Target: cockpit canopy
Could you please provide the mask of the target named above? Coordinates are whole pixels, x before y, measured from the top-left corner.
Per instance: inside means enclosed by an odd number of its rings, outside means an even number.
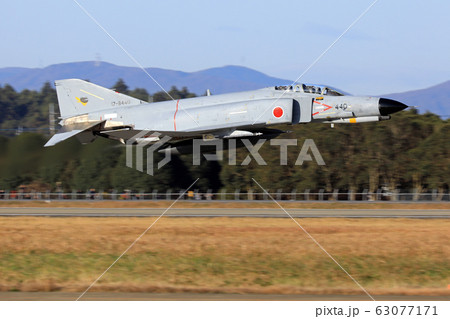
[[[334,96],[343,96],[344,94],[337,91],[333,89],[323,86],[312,85],[298,84],[299,85],[291,86],[293,85],[287,86],[275,86],[275,90],[290,91],[304,93],[305,93]]]

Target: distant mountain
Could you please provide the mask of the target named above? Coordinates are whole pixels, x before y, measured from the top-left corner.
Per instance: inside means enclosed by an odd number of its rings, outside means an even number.
[[[413,106],[418,106],[419,113],[423,113],[427,111],[440,115],[446,118],[450,118],[450,81],[448,81],[443,83],[424,89],[417,90],[391,94],[383,95],[383,97],[387,97],[393,99],[398,100],[408,105]]]
[[[123,78],[126,84],[132,89],[137,88],[145,88],[150,94],[162,90],[142,70],[136,67],[125,67],[103,62],[92,62],[77,62],[52,65],[44,68],[0,68],[0,85],[10,84],[17,90],[30,89],[39,90],[46,81],[53,82],[59,79],[76,78],[85,79],[105,87],[112,87],[119,78]],[[146,71],[154,77],[164,88],[169,89],[173,84],[179,88],[186,86],[190,91],[200,95],[205,93],[206,89],[210,89],[213,94],[225,93],[257,89],[276,85],[291,84],[291,80],[275,78],[254,70],[240,66],[226,66],[194,72],[186,72],[147,67]],[[450,81],[428,88],[419,90],[383,95],[385,97],[395,99],[412,106],[418,106],[421,113],[429,111],[448,118],[450,114]]]
[[[104,62],[77,62],[52,65],[44,68],[0,68],[0,85],[10,84],[17,90],[30,89],[39,90],[47,80],[52,83],[56,80],[61,79],[74,78],[87,79],[96,84],[107,87],[112,87],[119,78],[123,78],[126,84],[132,89],[137,87],[146,89],[150,93],[161,91],[160,87],[153,81],[140,69],[136,67],[124,67]],[[214,94],[256,89],[264,87],[291,83],[291,81],[271,77],[257,71],[241,66],[225,66],[190,73],[156,68],[147,68],[146,71],[151,75],[167,90],[174,85],[179,88],[186,86],[190,91],[200,95],[208,89]]]

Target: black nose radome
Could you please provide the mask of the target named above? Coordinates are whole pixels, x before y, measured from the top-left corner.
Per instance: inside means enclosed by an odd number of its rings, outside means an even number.
[[[382,116],[384,116],[403,110],[408,107],[408,106],[400,102],[393,100],[384,98],[380,98],[379,101],[379,111]]]

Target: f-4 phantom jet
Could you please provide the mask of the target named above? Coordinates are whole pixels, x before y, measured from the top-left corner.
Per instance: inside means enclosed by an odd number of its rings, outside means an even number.
[[[79,79],[68,79],[55,82],[61,117],[61,128],[44,146],[52,146],[69,138],[75,136],[83,143],[89,143],[99,136],[125,143],[151,143],[160,141],[166,135],[171,140],[163,145],[162,149],[175,149],[197,138],[206,140],[221,139],[241,139],[245,138],[268,139],[273,138],[284,132],[270,127],[283,124],[302,124],[318,122],[325,123],[352,123],[373,122],[390,119],[390,114],[403,110],[409,106],[397,101],[375,97],[361,97],[345,95],[331,88],[302,84],[290,86],[278,86],[243,92],[204,96],[179,100],[149,103]]]

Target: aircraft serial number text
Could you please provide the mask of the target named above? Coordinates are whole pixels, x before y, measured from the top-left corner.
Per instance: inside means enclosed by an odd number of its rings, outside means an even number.
[[[131,104],[131,101],[129,100],[125,101],[115,101],[111,102],[111,106],[120,106],[127,105]]]

